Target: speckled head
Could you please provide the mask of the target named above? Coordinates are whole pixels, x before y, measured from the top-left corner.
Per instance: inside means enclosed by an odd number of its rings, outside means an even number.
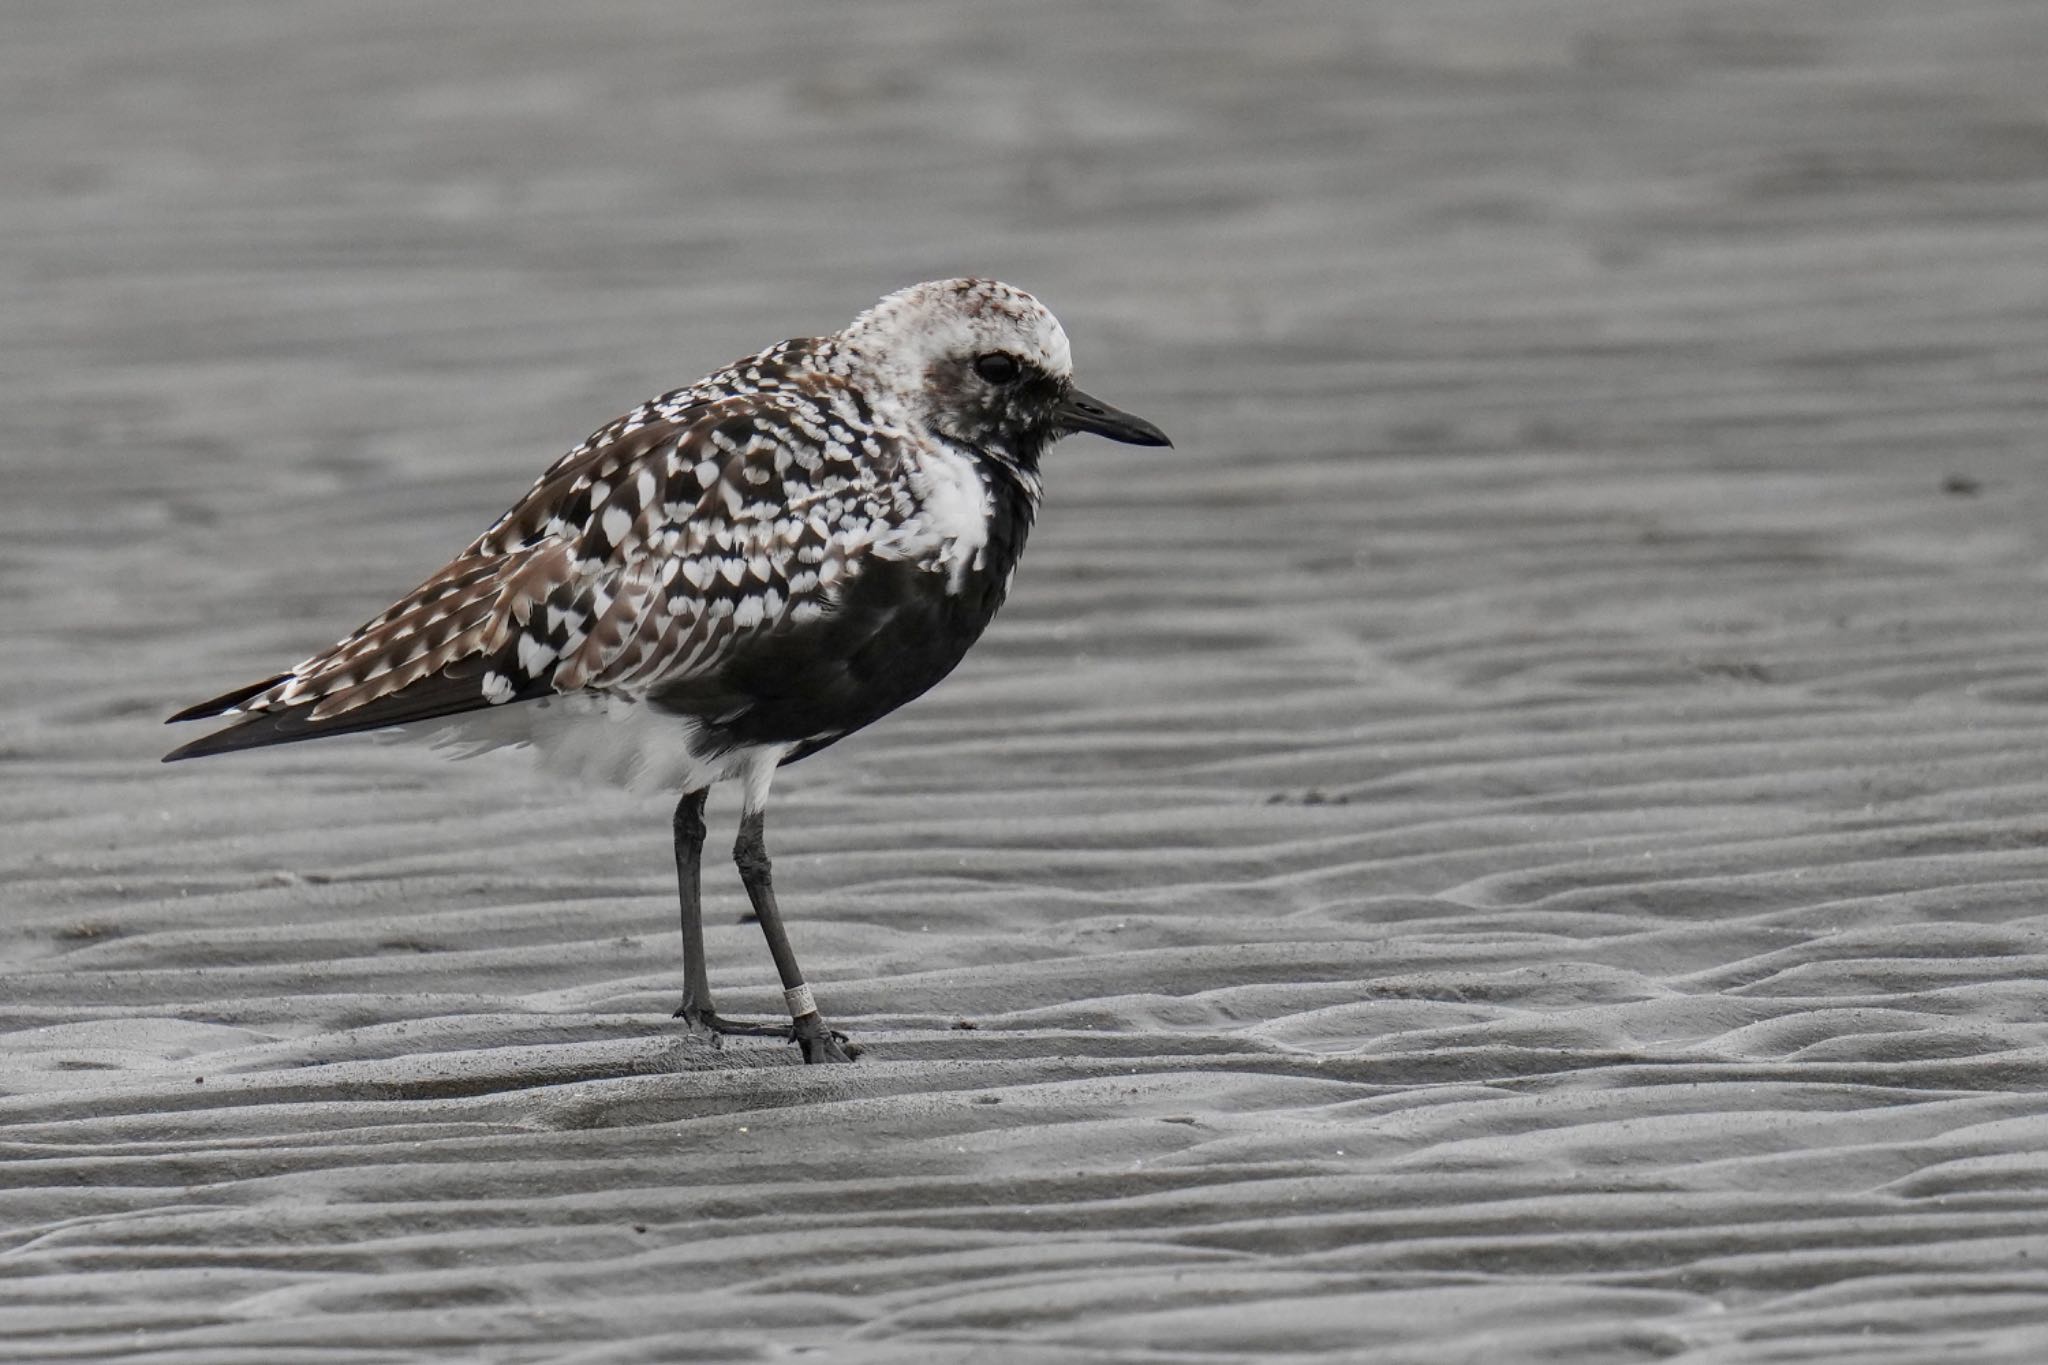
[[[1155,426],[1106,406],[1073,388],[1070,343],[1056,318],[1030,293],[991,279],[959,278],[918,284],[886,297],[835,338],[837,351],[855,366],[860,378],[916,422],[966,447],[1027,469],[1034,467],[1045,446],[1067,433],[1090,431],[1133,444],[1170,445]]]
[[[959,278],[917,284],[889,295],[861,315],[840,335],[842,344],[866,357],[875,376],[895,381],[895,386],[908,393],[920,387],[933,362],[997,351],[1013,355],[1056,379],[1070,379],[1072,370],[1069,340],[1056,318],[1032,294],[995,280]]]

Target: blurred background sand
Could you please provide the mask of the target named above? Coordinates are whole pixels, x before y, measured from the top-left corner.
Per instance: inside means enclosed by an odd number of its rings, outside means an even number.
[[[1061,1360],[2037,1361],[2048,1333],[2047,612],[2048,10],[2030,0],[918,5],[12,3],[0,19],[0,629],[0,1360],[252,1361]],[[683,1042],[665,802],[556,789],[515,760],[455,764],[359,740],[161,769],[169,709],[287,664],[377,611],[489,522],[552,457],[625,407],[780,337],[829,330],[894,286],[971,271],[1036,290],[1068,325],[1087,387],[1166,426],[1177,451],[1066,444],[1010,607],[954,680],[894,719],[784,774],[773,837],[793,935],[829,1016],[871,1048],[857,1067],[803,1070],[782,1049]],[[728,1010],[772,1013],[780,996],[729,868],[710,878],[714,980]]]

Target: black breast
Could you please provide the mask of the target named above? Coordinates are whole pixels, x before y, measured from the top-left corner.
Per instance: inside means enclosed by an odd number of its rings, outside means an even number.
[[[1024,491],[999,476],[993,480],[995,508],[980,565],[969,570],[958,592],[949,592],[948,575],[901,561],[870,558],[852,580],[835,610],[819,619],[752,638],[715,671],[658,689],[647,700],[659,708],[690,716],[706,726],[700,744],[710,754],[746,745],[794,745],[784,763],[810,755],[920,696],[952,671],[998,610],[1031,524],[1033,504]]]

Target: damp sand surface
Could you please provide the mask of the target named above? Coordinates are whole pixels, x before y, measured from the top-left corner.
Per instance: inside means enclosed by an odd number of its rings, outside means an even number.
[[[17,277],[0,344],[0,1361],[262,1362],[1049,1361],[2032,1362],[2048,1334],[2048,531],[2048,111],[2048,16],[2030,4],[1535,3],[1128,7],[550,6],[277,5],[20,5],[0,46],[0,224]],[[784,1046],[683,1036],[665,801],[559,788],[510,757],[461,764],[357,739],[162,769],[168,710],[290,663],[373,613],[472,536],[551,458],[615,412],[779,337],[834,327],[890,287],[972,270],[1034,288],[1063,316],[1087,387],[1166,426],[1175,451],[1067,443],[1009,608],[954,679],[898,716],[782,775],[770,833],[795,942],[828,1015],[867,1048],[854,1067],[802,1068]],[[768,1016],[780,993],[730,868],[713,861],[708,934],[723,1008]]]

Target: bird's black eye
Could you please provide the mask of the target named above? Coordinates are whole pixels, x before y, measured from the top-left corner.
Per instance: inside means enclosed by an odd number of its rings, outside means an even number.
[[[977,357],[973,362],[976,373],[988,383],[1000,385],[1013,382],[1021,375],[1022,367],[1015,356],[999,352],[990,352]]]

